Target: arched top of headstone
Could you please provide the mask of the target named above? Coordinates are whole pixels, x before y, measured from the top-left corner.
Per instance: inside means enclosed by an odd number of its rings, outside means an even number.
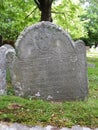
[[[82,54],[80,53],[85,54],[86,49],[85,44],[82,40],[76,40],[78,41],[74,42],[75,44],[76,51],[79,55],[79,53]]]
[[[15,44],[15,45],[17,52],[18,57],[23,58],[24,53],[28,53],[27,54],[25,58],[26,58],[30,57],[27,55],[32,55],[36,53],[36,51],[45,52],[54,48],[55,48],[55,50],[58,48],[62,47],[65,52],[65,53],[70,52],[75,52],[74,47],[74,43],[68,33],[56,25],[50,22],[47,22],[43,21],[39,23],[34,25],[30,26],[23,31],[18,38]]]
[[[36,24],[30,26],[24,29],[19,36],[15,44],[17,49],[19,42],[21,42],[22,39],[25,38],[26,35],[32,31],[37,31],[35,30],[41,31],[43,32],[41,33],[45,33],[43,31],[45,31],[45,29],[48,29],[48,31],[53,31],[55,28],[55,32],[51,32],[54,33],[59,32],[64,35],[71,41],[71,38],[69,34],[64,30],[60,27],[48,21],[44,21],[40,22]]]

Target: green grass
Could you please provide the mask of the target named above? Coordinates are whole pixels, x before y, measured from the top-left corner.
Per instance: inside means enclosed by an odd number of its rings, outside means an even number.
[[[89,63],[91,63],[95,64],[95,67],[93,68],[88,68],[89,89],[89,93],[88,98],[86,101],[66,102],[61,103],[53,102],[49,102],[41,100],[31,100],[18,97],[17,97],[13,95],[13,91],[10,84],[10,80],[9,76],[7,76],[8,84],[8,95],[6,96],[0,96],[0,119],[1,121],[12,122],[16,122],[24,124],[31,126],[38,125],[43,125],[41,126],[48,125],[52,125],[60,127],[70,127],[74,125],[78,125],[91,127],[93,128],[98,127],[98,53],[94,53],[92,54],[90,53],[86,56],[88,57],[87,59]]]

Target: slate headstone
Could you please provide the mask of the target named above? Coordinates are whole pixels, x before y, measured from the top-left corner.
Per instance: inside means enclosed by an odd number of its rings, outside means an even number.
[[[16,48],[16,51],[17,55],[13,62],[12,73],[11,72],[12,81],[13,87],[14,85],[15,94],[19,96],[29,96],[46,100],[58,101],[73,100],[84,100],[87,96],[88,91],[87,78],[87,74],[86,53],[86,48],[83,42],[81,41],[73,42],[69,35],[68,36],[67,32],[52,23],[48,22],[41,22],[39,23],[29,27],[22,32],[17,40],[15,44]]]

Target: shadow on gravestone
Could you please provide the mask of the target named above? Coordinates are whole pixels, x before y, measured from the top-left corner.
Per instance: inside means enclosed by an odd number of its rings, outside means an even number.
[[[57,26],[52,23],[48,22],[41,22],[39,23],[29,27],[22,32],[19,37],[15,44],[17,56],[14,60],[12,69],[11,73],[12,81],[13,87],[14,85],[15,94],[19,96],[27,96],[47,100],[57,101],[74,100],[84,100],[87,96],[88,92],[87,75],[86,53],[86,49],[84,43],[81,41],[73,42],[68,34],[63,30]]]
[[[6,69],[8,66],[8,69],[11,65],[12,59],[11,57],[11,60],[7,59],[8,55],[11,53],[15,54],[14,48],[9,45],[3,45],[5,46],[1,46],[0,49],[0,95],[2,95],[6,94],[7,87],[6,84]]]

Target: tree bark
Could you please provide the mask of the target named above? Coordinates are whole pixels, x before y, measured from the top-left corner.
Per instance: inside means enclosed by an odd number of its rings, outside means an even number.
[[[3,39],[1,35],[0,36],[0,46],[4,45],[3,44]]]
[[[51,9],[52,4],[53,0],[34,0],[38,7],[41,12],[41,21],[48,21],[52,22]]]

